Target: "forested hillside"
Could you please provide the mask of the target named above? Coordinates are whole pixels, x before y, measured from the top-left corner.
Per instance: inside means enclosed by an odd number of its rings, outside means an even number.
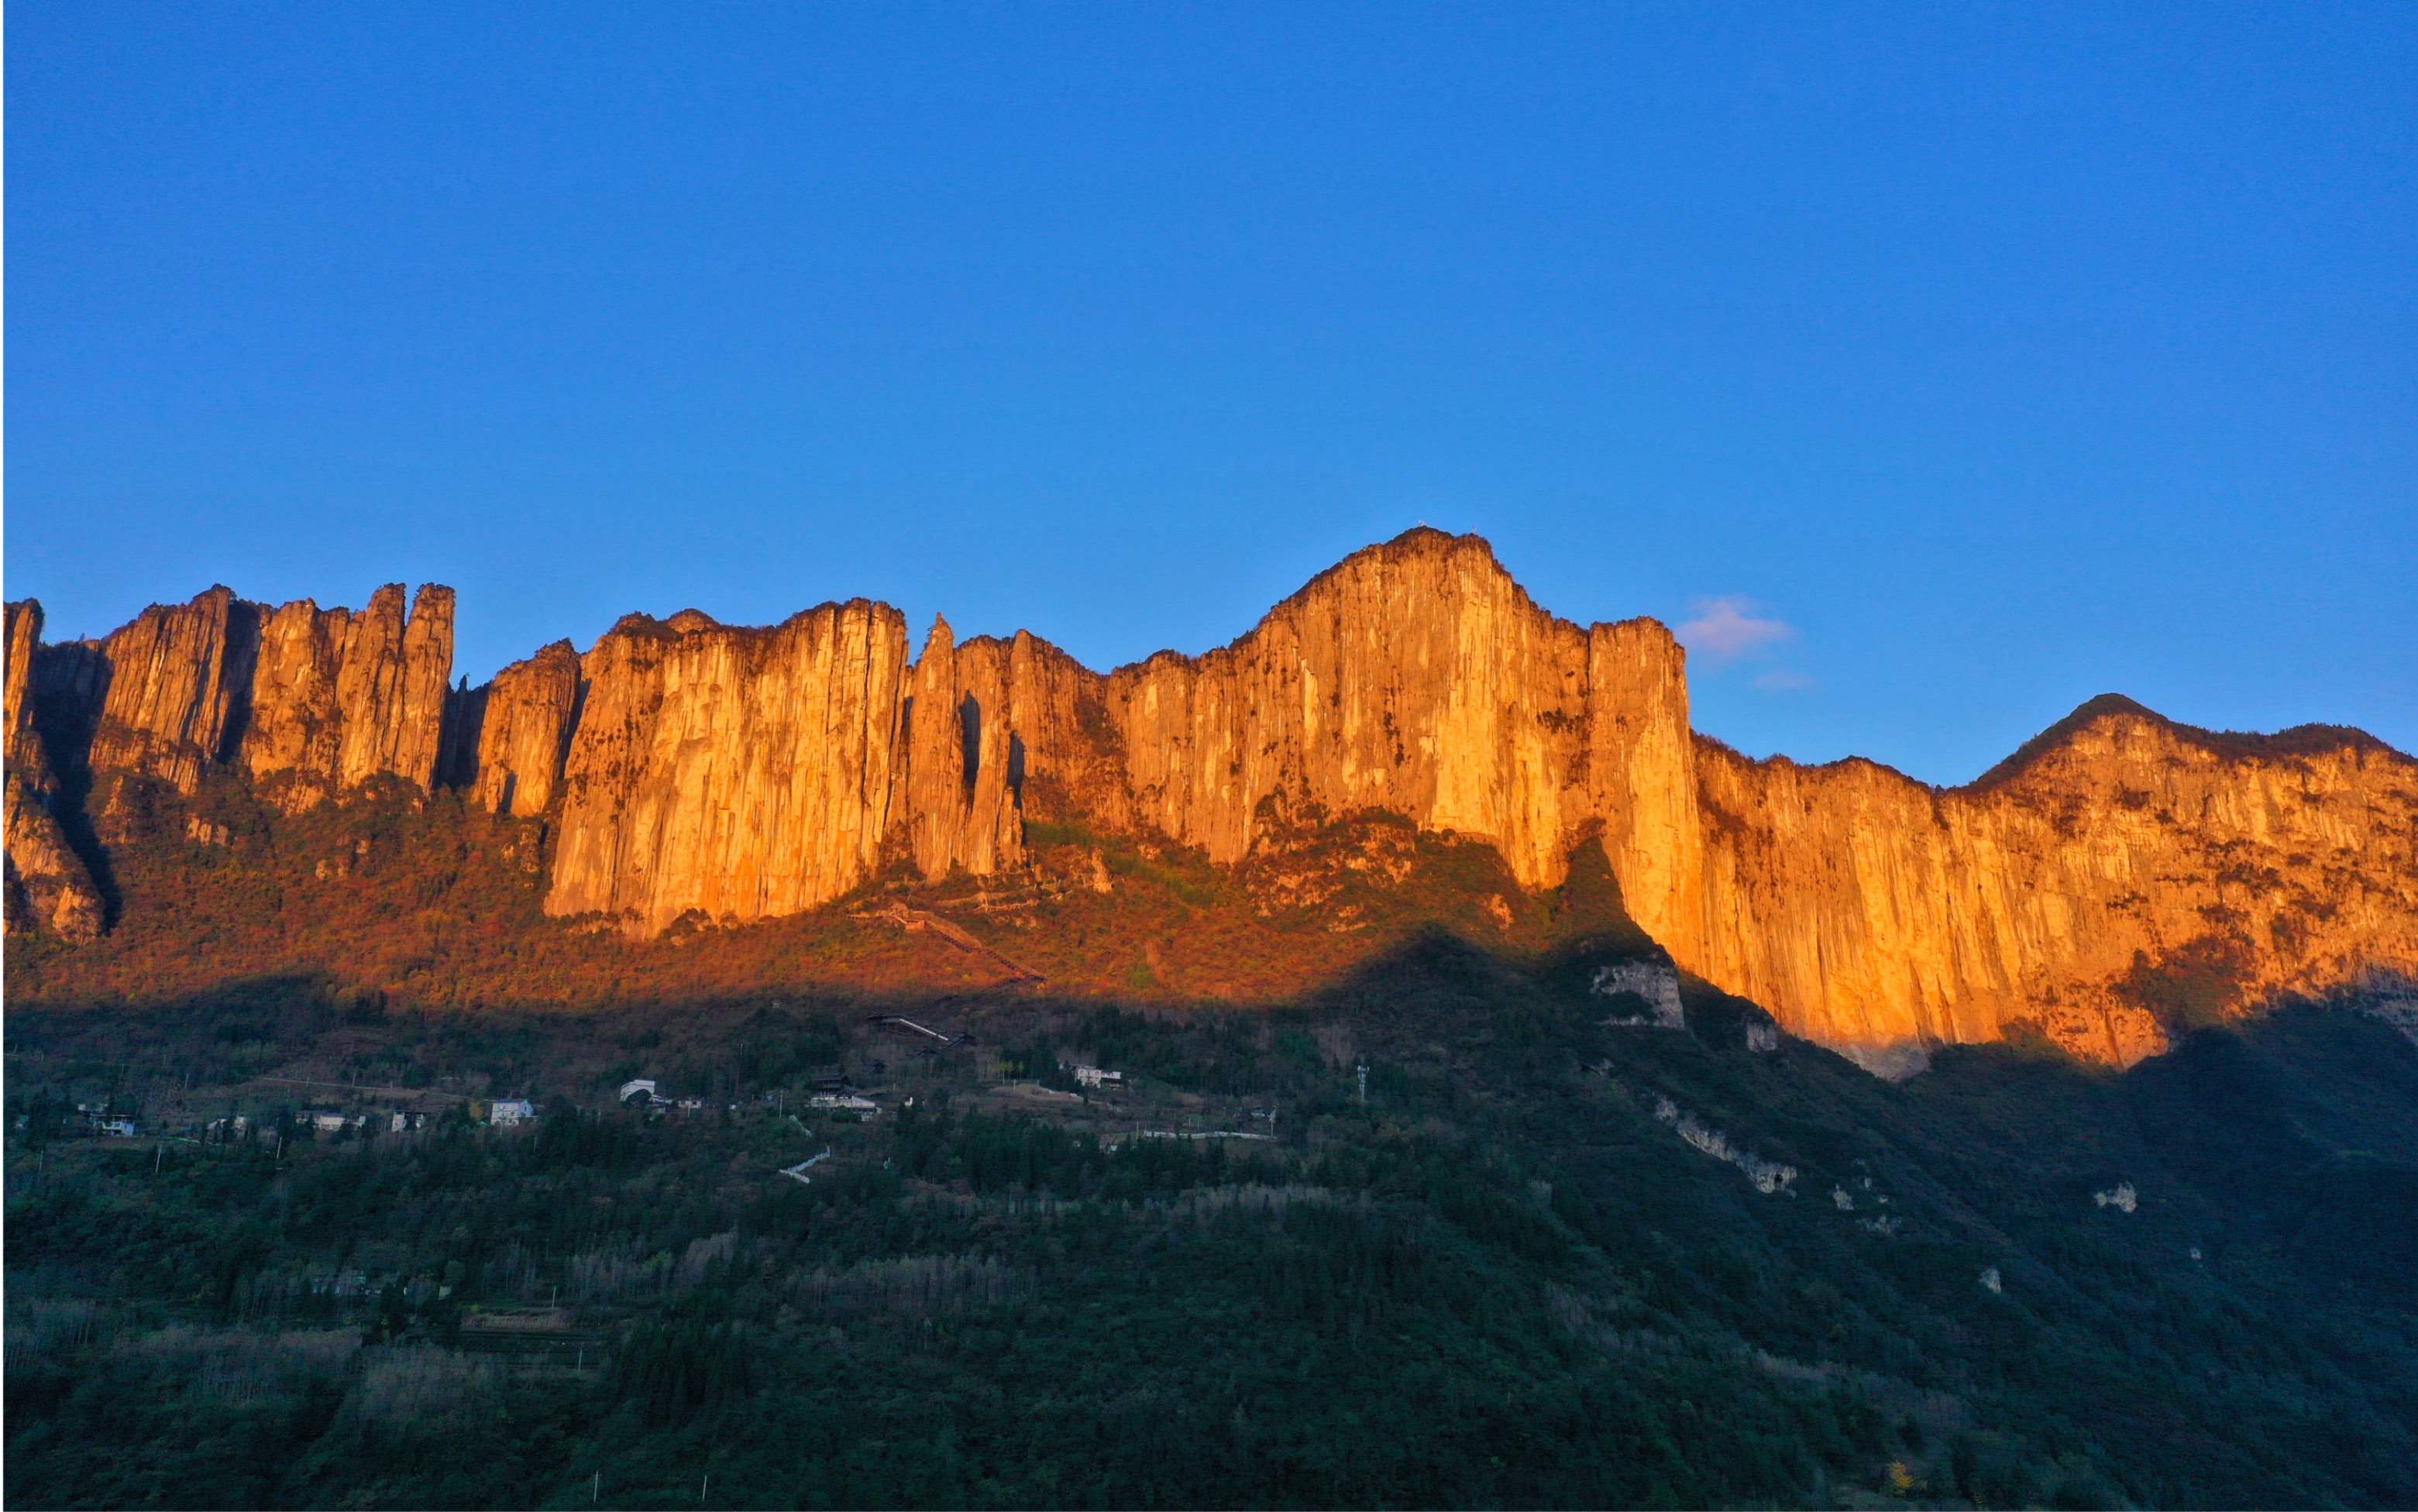
[[[8,1500],[22,1505],[1726,1504],[2393,1505],[2418,1481],[2418,1048],[2342,1002],[2208,1031],[2122,1076],[2021,1046],[1956,1049],[1898,1085],[1793,1039],[1770,1050],[1752,1006],[1691,988],[1685,1031],[1616,1026],[1565,969],[1599,936],[1523,963],[1434,930],[1286,1006],[1156,1011],[1035,990],[742,994],[555,1012],[412,1010],[303,976],[264,976],[175,1001],[17,1008],[9,1020]],[[661,1107],[620,1105],[631,1078],[654,1079]],[[89,1133],[96,1113],[138,1121],[132,1137]],[[500,1127],[496,1103],[524,1097],[537,1116]]]

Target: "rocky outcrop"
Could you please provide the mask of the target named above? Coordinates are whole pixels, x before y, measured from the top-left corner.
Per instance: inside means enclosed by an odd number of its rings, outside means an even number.
[[[368,609],[320,611],[307,600],[269,609],[216,587],[186,604],[151,607],[99,644],[62,697],[86,705],[90,728],[84,758],[95,772],[150,775],[189,795],[210,769],[237,766],[259,779],[280,778],[290,802],[302,805],[386,773],[428,788],[436,779],[452,646],[453,593],[449,588],[423,586],[406,617],[402,585],[390,585],[375,593]]]
[[[581,661],[585,688],[570,746],[549,912],[604,914],[650,933],[693,911],[711,922],[739,922],[816,907],[867,881],[893,849],[926,878],[993,874],[1023,863],[1027,792],[1051,816],[1121,823],[1129,810],[1103,704],[1107,680],[1028,634],[958,642],[940,619],[911,667],[902,617],[892,608],[862,602],[811,611],[770,631],[727,628],[692,610],[664,621],[627,617]]]
[[[1582,629],[1537,607],[1479,539],[1421,529],[1356,555],[1312,582],[1232,646],[1192,659],[1167,652],[1112,675],[1108,697],[1138,818],[1229,863],[1243,859],[1270,825],[1294,816],[1385,809],[1426,828],[1493,842],[1524,886],[1548,887],[1562,879],[1575,837],[1597,828],[1639,923],[1660,936],[1696,914],[1700,849],[1682,650],[1662,625],[1643,619]]]
[[[1997,1039],[2021,1019],[2082,1055],[2127,1064],[2161,1047],[2184,994],[2200,993],[2202,1011],[2282,989],[2313,989],[2418,958],[2418,764],[2353,731],[2314,729],[2269,739],[2214,736],[2176,725],[2123,700],[2097,700],[2014,762],[1967,788],[1937,791],[1868,761],[1805,769],[1784,760],[1752,762],[1709,741],[1699,743],[1697,767],[1706,832],[1702,909],[1694,926],[1663,939],[1689,970],[1772,1009],[1794,1033],[1856,1048]]]
[[[86,865],[75,852],[54,807],[61,796],[61,784],[35,722],[35,686],[43,615],[38,603],[27,601],[6,605],[5,728],[5,924],[9,932],[47,931],[76,940],[98,935],[105,918],[102,899]]]
[[[1571,843],[1597,828],[1631,915],[1692,974],[1766,1005],[1792,1032],[1857,1050],[1997,1038],[2023,1021],[2080,1054],[2127,1063],[2163,1045],[2160,973],[2173,964],[2236,1002],[2418,960],[2418,764],[2355,732],[2318,730],[2265,741],[2190,732],[2132,707],[2093,706],[1972,788],[1941,793],[1865,761],[1817,769],[1748,760],[1690,732],[1683,653],[1660,625],[1642,620],[1579,630],[1535,607],[1477,540],[1415,531],[1324,573],[1232,646],[1196,659],[1165,654],[1112,676],[1110,696],[1139,818],[1232,863],[1282,813],[1391,809],[1430,829],[1492,840],[1526,886],[1557,882]]]
[[[1683,939],[1704,912],[1703,837],[1683,651],[1666,627],[1649,619],[1592,626],[1588,634],[1586,740],[1582,767],[1565,794],[1565,834],[1575,834],[1595,823],[1630,917],[1657,939]]]
[[[181,605],[153,605],[102,642],[99,715],[91,736],[88,759],[95,771],[143,774],[161,779],[182,792],[192,792],[205,770],[228,758],[228,730],[249,691],[256,646],[257,606],[243,603],[222,585]]]
[[[1493,840],[1523,884],[1539,887],[1560,879],[1567,851],[1564,794],[1587,745],[1588,634],[1538,610],[1479,541],[1426,530],[1355,556],[1310,583],[1234,644],[1194,659],[1166,652],[1113,675],[1110,698],[1140,819],[1228,864],[1244,859],[1266,821],[1385,808],[1430,829]]]
[[[958,868],[976,875],[991,875],[1023,860],[1018,760],[1022,743],[1012,728],[1012,649],[995,640],[976,640],[960,649],[944,619],[937,619],[913,671],[907,718],[905,822],[908,849],[924,877],[937,879]]]
[[[379,588],[365,610],[319,610],[310,600],[289,603],[266,615],[260,634],[240,754],[243,764],[256,778],[283,777],[287,802],[301,807],[384,774],[401,777],[425,789],[436,785],[452,651],[454,593],[444,586],[423,585],[406,615],[403,584]]]
[[[986,762],[1003,778],[1007,797],[1027,819],[1071,820],[1122,832],[1135,824],[1135,810],[1121,735],[1110,715],[1110,680],[1026,631],[1006,641],[979,637],[958,649],[956,677],[985,721],[986,739],[1000,741]],[[1003,824],[986,804],[977,802],[975,825]]]
[[[298,808],[323,799],[338,785],[346,720],[339,686],[353,615],[346,607],[322,611],[308,600],[288,603],[265,615],[254,657],[250,708],[240,751],[243,767],[256,778],[282,777],[286,802]]]
[[[113,842],[123,783],[153,779],[189,796],[213,770],[246,771],[288,809],[298,809],[383,774],[426,788],[436,781],[451,657],[453,594],[448,588],[424,586],[406,617],[400,584],[380,589],[365,611],[321,611],[306,601],[270,610],[217,586],[184,605],[153,605],[103,641],[41,646],[38,603],[10,605],[8,859],[12,916],[69,919],[79,933],[99,915],[91,876],[62,840],[58,761],[92,775],[102,838]],[[36,703],[50,710],[49,725],[69,749],[54,754],[33,734]]]
[[[622,619],[582,660],[587,691],[567,762],[560,827],[546,909],[556,914],[601,913],[653,933],[693,911],[710,921],[742,921],[808,909],[850,890],[878,867],[900,775],[900,718],[907,681],[907,628],[896,610],[862,601],[808,610],[772,629],[727,628],[692,610],[662,622],[637,615]]]
[[[486,688],[475,691],[475,711],[456,722],[461,727],[476,730],[474,766],[455,779],[483,806],[495,813],[524,816],[543,814],[554,802],[579,703],[581,662],[572,643],[564,639],[542,649],[535,656],[502,669]]]
[[[288,807],[301,807],[380,775],[396,775],[427,789],[436,776],[452,646],[453,592],[437,585],[423,586],[406,617],[402,584],[377,589],[365,611],[321,610],[306,600],[268,609],[217,587],[186,604],[152,607],[102,642],[94,690],[99,704],[87,756],[94,771],[157,776],[188,794],[213,767],[235,766],[274,785]]]
[[[335,781],[340,788],[356,787],[375,776],[391,774],[427,790],[435,787],[452,656],[454,593],[450,588],[427,584],[419,590],[406,618],[402,584],[378,588],[368,607],[346,625],[344,654],[337,672],[337,702],[342,717]]]

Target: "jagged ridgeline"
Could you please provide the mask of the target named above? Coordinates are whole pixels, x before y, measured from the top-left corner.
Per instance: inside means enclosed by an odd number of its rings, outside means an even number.
[[[2163,1046],[2178,1018],[2418,967],[2418,762],[2353,729],[2312,725],[2264,738],[2181,727],[2121,698],[2094,699],[1970,787],[1937,790],[1871,762],[1752,761],[1691,729],[1683,650],[1653,619],[1579,627],[1537,606],[1477,538],[1420,529],[1356,554],[1312,581],[1229,647],[1094,673],[1031,634],[957,641],[941,620],[916,655],[902,614],[868,600],[809,609],[773,628],[725,627],[699,612],[625,618],[584,653],[559,641],[476,688],[451,686],[452,591],[382,588],[362,612],[248,603],[222,588],[145,614],[103,640],[43,645],[38,604],[8,605],[7,849],[9,928],[90,939],[112,924],[111,851],[134,806],[232,780],[286,817],[395,787],[542,826],[543,912],[647,939],[682,923],[735,925],[810,912],[897,875],[1034,881],[1073,852],[1072,886],[1100,868],[1094,837],[1175,848],[1227,874],[1261,865],[1324,825],[1390,815],[1419,835],[1491,846],[1507,879],[1487,896],[1505,927],[1599,845],[1627,914],[1688,974],[1768,1007],[1791,1032],[1853,1050],[2043,1034],[2079,1055],[2128,1064]]]

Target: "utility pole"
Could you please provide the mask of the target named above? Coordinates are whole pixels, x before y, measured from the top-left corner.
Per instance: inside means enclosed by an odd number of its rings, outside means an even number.
[[[591,1490],[591,1504],[595,1504],[601,1497],[601,1469],[592,1476]]]

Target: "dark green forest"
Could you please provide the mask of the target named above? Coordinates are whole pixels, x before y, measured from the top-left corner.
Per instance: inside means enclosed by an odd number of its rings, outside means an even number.
[[[308,977],[267,977],[166,1006],[14,1009],[8,1023],[7,1496],[11,1506],[2407,1505],[2418,1458],[2418,1047],[2347,1004],[2308,1005],[2205,1032],[2120,1076],[2037,1048],[1962,1047],[1895,1085],[1803,1042],[1750,1049],[1751,1006],[1691,988],[1686,1031],[1605,1026],[1583,995],[1435,934],[1291,1009],[1155,1011],[1001,993],[911,1001],[759,997],[556,1015],[407,1013]],[[619,1085],[642,1075],[699,1107],[622,1107]],[[540,1109],[516,1128],[480,1122],[508,1094]],[[909,1014],[953,1043],[906,1039],[880,1015]],[[1073,1065],[1120,1069],[1122,1081],[1077,1091]],[[138,1119],[134,1137],[94,1135],[96,1112]],[[362,1115],[323,1131],[306,1112]]]

